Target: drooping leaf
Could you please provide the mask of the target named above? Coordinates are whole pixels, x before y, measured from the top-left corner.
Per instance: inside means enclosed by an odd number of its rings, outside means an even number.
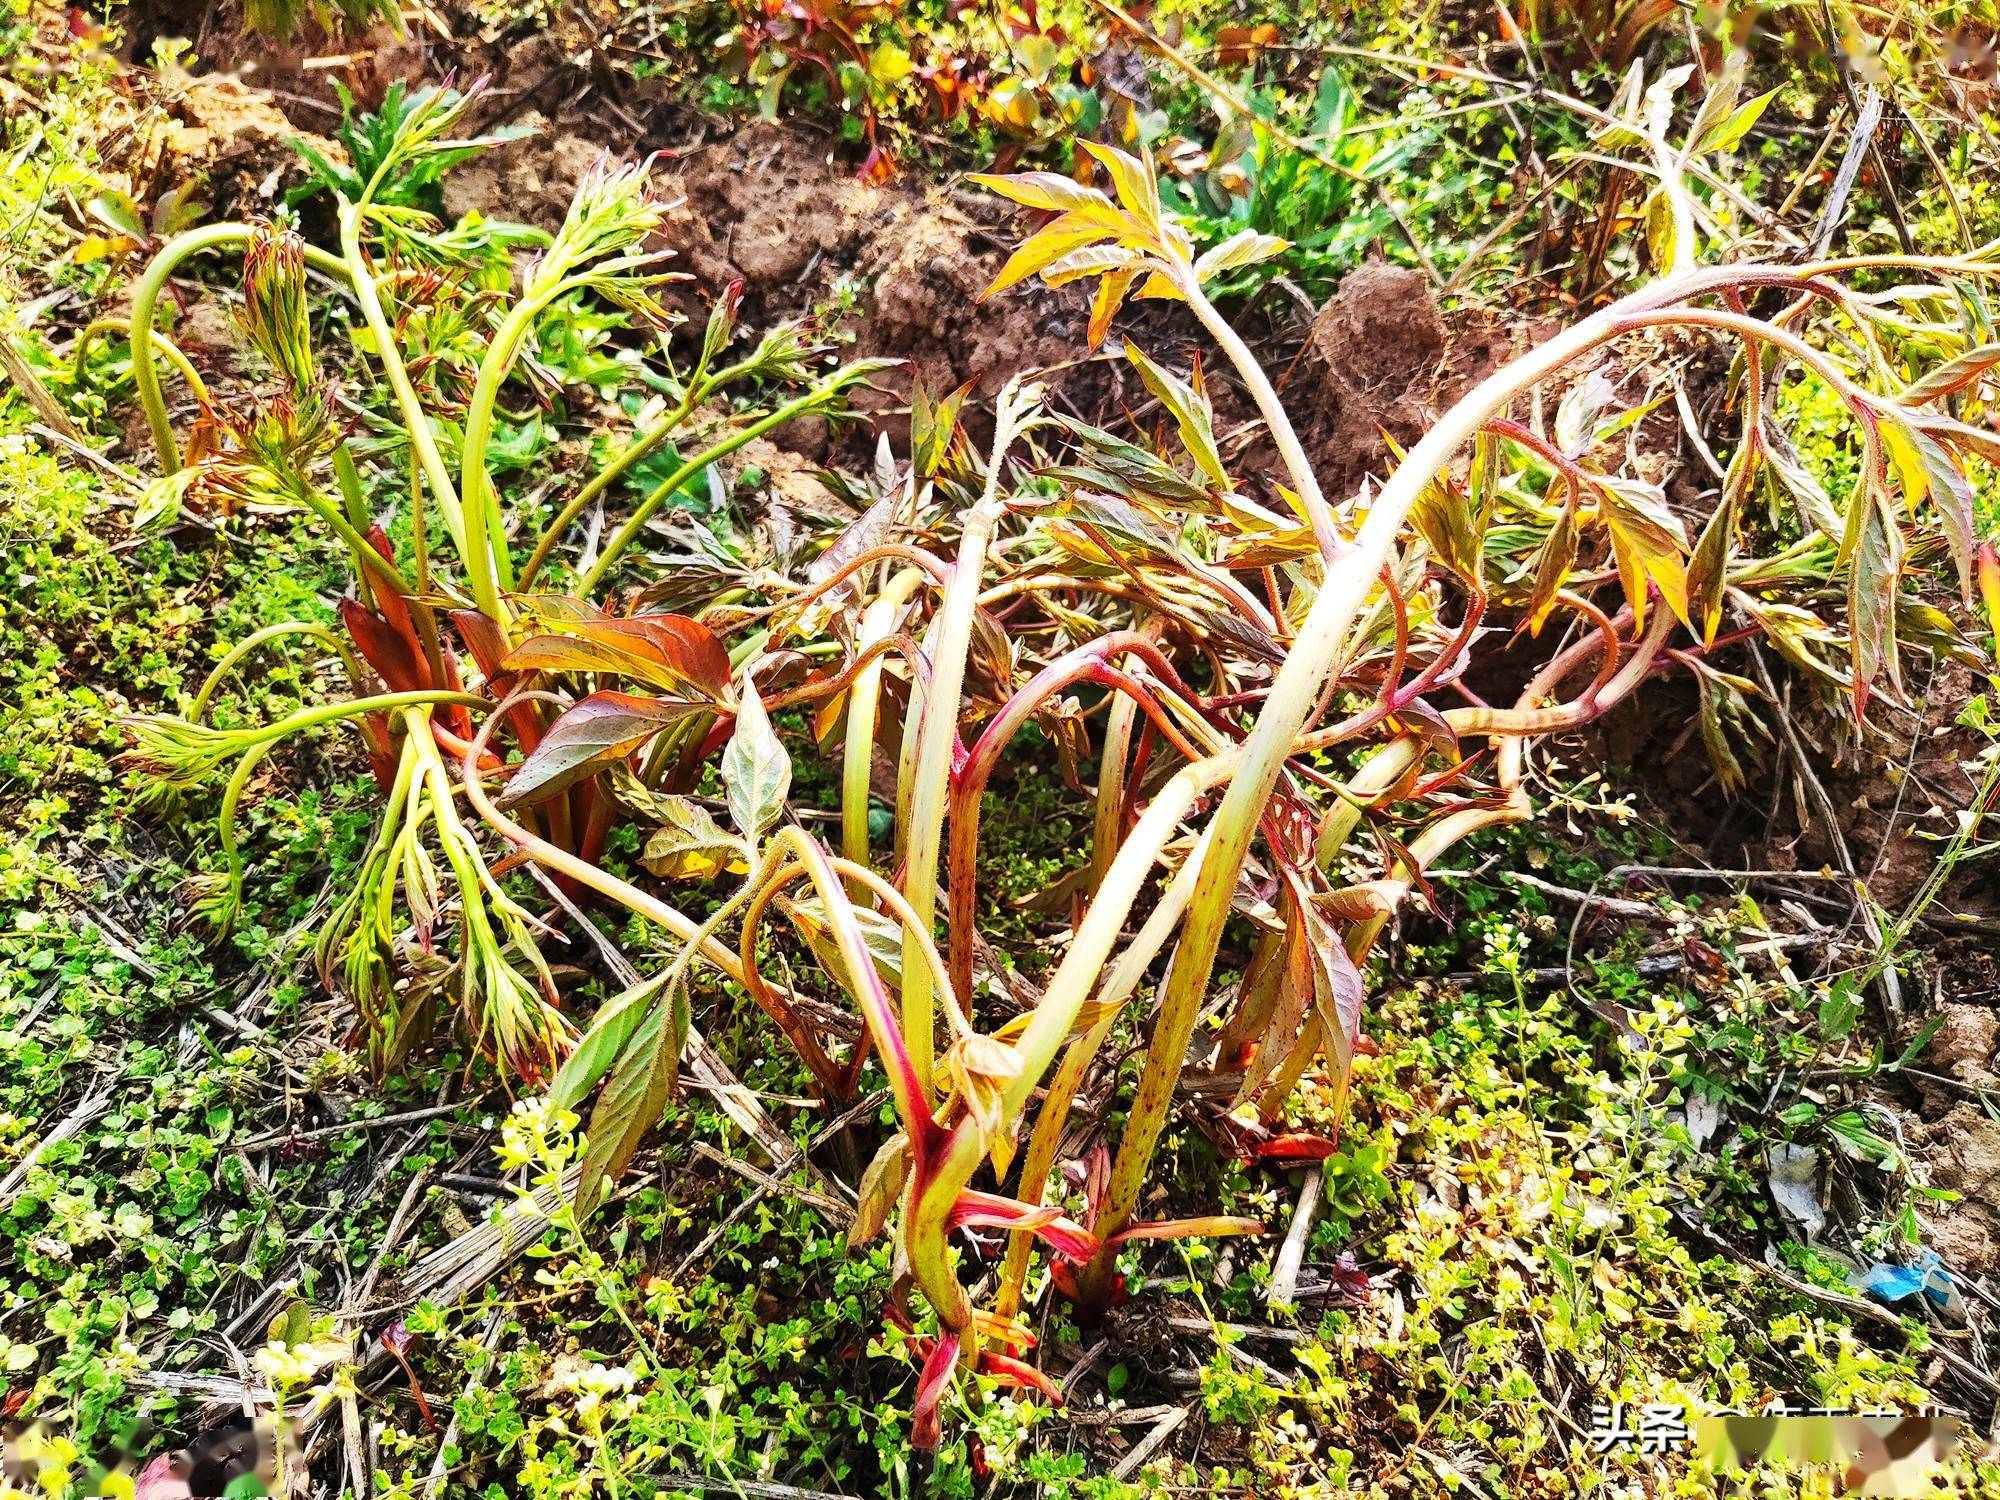
[[[909,1141],[907,1135],[899,1132],[883,1144],[862,1174],[858,1189],[855,1217],[848,1227],[847,1243],[850,1250],[869,1243],[883,1230],[901,1194],[910,1169]]]
[[[1088,347],[1094,350],[1101,346],[1108,333],[1112,320],[1122,306],[1138,274],[1137,268],[1126,267],[1109,271],[1102,276],[1094,292],[1086,333]]]
[[[708,879],[725,872],[742,873],[749,867],[742,841],[726,832],[700,804],[685,796],[654,796],[647,812],[658,824],[647,837],[639,857],[642,866],[660,878],[697,880]]]
[[[1643,624],[1648,581],[1658,588],[1669,609],[1690,629],[1686,564],[1687,541],[1683,524],[1667,508],[1657,487],[1631,480],[1605,476],[1598,480],[1599,513],[1610,534],[1615,560],[1638,626]]]
[[[1805,521],[1830,539],[1839,539],[1843,530],[1843,519],[1822,485],[1800,457],[1782,428],[1768,418],[1763,422],[1759,438],[1759,450],[1769,462],[1769,471],[1780,489],[1791,496]]]
[[[1100,1243],[1096,1236],[1062,1215],[1060,1207],[1049,1205],[1032,1206],[1020,1201],[965,1188],[947,1215],[948,1228],[985,1227],[1033,1233],[1058,1254],[1081,1264],[1096,1254]]]
[[[1873,683],[1886,672],[1893,684],[1900,685],[1896,643],[1897,600],[1904,553],[1903,537],[1887,497],[1871,484],[1857,490],[1849,536],[1849,621],[1852,640],[1852,689],[1857,716],[1864,711]]]
[[[619,1059],[646,1020],[668,976],[666,972],[632,986],[605,1003],[558,1072],[550,1088],[550,1098],[563,1108],[575,1110]]]
[[[704,702],[644,697],[615,691],[598,691],[579,701],[560,716],[510,780],[501,804],[516,807],[540,801],[615,761],[622,761],[648,743],[654,736],[692,716],[713,713],[712,705]]]
[[[1568,580],[1577,555],[1579,537],[1574,504],[1564,507],[1533,560],[1533,581],[1527,612],[1530,633],[1538,635]]]
[[[791,781],[791,760],[773,728],[754,683],[746,679],[732,737],[724,751],[720,767],[730,814],[745,838],[755,845],[784,812]]]
[[[935,1450],[941,1437],[940,1404],[956,1370],[962,1349],[961,1335],[956,1332],[942,1332],[925,1359],[913,1404],[909,1439],[912,1446],[921,1451]]]
[[[1946,540],[1959,573],[1962,597],[1969,606],[1972,596],[1975,537],[1975,497],[1972,485],[1948,448],[1919,425],[1884,422],[1885,433],[1896,429],[1907,441],[1907,452],[1900,443],[1891,449],[1912,465],[1911,471],[1899,468],[1907,501],[1914,506],[1927,494],[1938,514]]]
[[[658,1121],[677,1084],[680,1051],[685,1042],[688,1020],[684,985],[674,984],[663,1002],[647,1006],[611,1070],[587,1124],[585,1148],[581,1156],[577,1195],[580,1211],[587,1212],[595,1207],[631,1160],[646,1132]]]
[[[1713,642],[1721,618],[1728,562],[1734,545],[1737,520],[1737,491],[1730,485],[1723,501],[1711,515],[1696,543],[1687,572],[1688,608],[1694,628],[1705,645]]]

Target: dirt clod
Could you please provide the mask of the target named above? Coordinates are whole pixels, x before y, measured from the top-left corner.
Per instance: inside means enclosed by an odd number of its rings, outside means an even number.
[[[1080,328],[1050,322],[1045,304],[1020,297],[978,301],[1002,261],[999,252],[974,246],[980,227],[945,195],[904,185],[864,183],[831,157],[823,143],[777,126],[755,126],[691,155],[677,180],[666,184],[666,196],[684,199],[670,223],[669,238],[703,295],[712,295],[737,278],[744,280],[746,319],[753,322],[810,311],[846,284],[858,293],[858,327],[853,353],[902,357],[909,365],[880,382],[901,391],[914,371],[938,391],[978,378],[988,394],[1021,369],[1065,359]],[[894,405],[894,399],[862,392],[857,406]]]
[[[1933,1038],[1925,1056],[1930,1066],[1981,1088],[2000,1084],[2000,1077],[1992,1071],[1996,1053],[2000,1051],[2000,1012],[1986,1006],[1947,1002],[1942,1009],[1943,1023]]]
[[[552,231],[562,222],[580,178],[603,151],[603,146],[581,135],[552,129],[548,120],[535,111],[527,111],[515,123],[525,131],[521,138],[491,149],[461,165],[443,181],[443,196],[447,219],[454,220],[474,211],[490,218],[504,218]]]
[[[1382,471],[1390,452],[1383,431],[1405,446],[1419,437],[1433,416],[1509,355],[1507,340],[1492,330],[1451,326],[1421,272],[1383,263],[1370,263],[1349,273],[1312,323],[1307,350],[1310,380],[1294,384],[1293,404],[1304,412],[1307,446],[1330,495],[1350,493],[1368,473]],[[1299,399],[1301,389],[1313,390],[1311,399]]]
[[[1930,1128],[1932,1186],[1958,1192],[1959,1201],[1938,1206],[1933,1216],[1930,1242],[1951,1269],[1964,1274],[1987,1275],[2000,1268],[2000,1125],[1970,1104],[1962,1104]]]
[[[302,135],[266,93],[228,77],[208,76],[186,80],[167,102],[169,123],[162,141],[163,155],[173,177],[205,177],[210,199],[219,217],[232,213],[267,211],[282,198],[283,189],[305,178],[305,164],[292,143]],[[334,143],[314,138],[310,143],[333,160],[343,159],[342,150]]]

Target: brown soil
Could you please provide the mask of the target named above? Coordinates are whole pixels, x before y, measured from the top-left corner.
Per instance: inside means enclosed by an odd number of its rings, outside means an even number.
[[[1424,276],[1415,270],[1375,262],[1350,272],[1313,321],[1303,363],[1287,389],[1322,483],[1332,497],[1352,493],[1366,475],[1382,473],[1392,455],[1384,432],[1404,447],[1418,439],[1434,417],[1512,355],[1511,341],[1500,331],[1464,315],[1447,320]]]
[[[1928,1134],[1930,1185],[1959,1193],[1957,1202],[1937,1205],[1930,1214],[1932,1231],[1927,1242],[1955,1272],[1981,1276],[2000,1271],[2000,1125],[1972,1104],[1964,1103],[1930,1127]]]
[[[160,138],[162,187],[170,187],[191,178],[205,181],[207,196],[217,217],[269,213],[282,201],[285,190],[306,178],[305,166],[292,143],[303,134],[265,92],[228,77],[207,76],[184,79],[169,89],[163,103],[167,119]],[[336,162],[344,156],[335,143],[315,137],[310,143]]]
[[[1072,318],[1049,322],[1027,297],[978,300],[1002,262],[1002,254],[981,244],[986,231],[943,193],[898,181],[878,186],[861,181],[815,137],[776,125],[754,125],[724,139],[695,148],[666,163],[659,185],[664,197],[677,201],[665,236],[693,281],[683,309],[695,317],[733,280],[744,283],[744,320],[750,327],[811,312],[847,284],[859,292],[851,354],[905,359],[909,367],[877,382],[901,393],[914,372],[938,392],[975,379],[988,397],[1012,374],[1067,358],[1081,333],[1081,303]],[[601,154],[605,139],[529,112],[517,120],[536,134],[484,154],[447,178],[446,209],[507,214],[548,228],[559,222],[577,177]],[[854,404],[885,416],[881,425],[898,435],[889,409],[901,400],[864,391]],[[799,446],[819,446],[813,435],[800,433]]]

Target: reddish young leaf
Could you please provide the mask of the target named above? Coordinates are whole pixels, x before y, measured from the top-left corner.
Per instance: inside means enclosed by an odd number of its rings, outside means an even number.
[[[368,610],[352,597],[345,597],[339,603],[343,625],[359,652],[393,692],[417,691],[433,686],[427,667],[410,640],[379,615]]]
[[[913,1447],[920,1450],[930,1450],[936,1447],[942,1434],[938,1408],[955,1372],[961,1351],[961,1336],[955,1332],[942,1336],[930,1350],[922,1370],[913,1407],[910,1440]]]
[[[660,732],[689,717],[711,711],[707,703],[652,698],[607,691],[592,694],[564,712],[516,772],[500,801],[514,807],[543,799],[611,763],[633,754]]]
[[[460,638],[490,685],[505,674],[503,664],[509,650],[505,634],[494,620],[477,610],[463,609],[451,611],[449,617],[457,629]]]
[[[1335,1141],[1320,1135],[1305,1133],[1290,1133],[1271,1137],[1255,1144],[1251,1149],[1253,1159],[1265,1161],[1318,1161],[1328,1159],[1338,1149]]]
[[[509,672],[609,672],[671,691],[692,689],[715,701],[723,697],[730,681],[730,657],[710,628],[681,614],[649,614],[633,620],[552,620],[561,633],[532,636],[513,649],[501,665]]]
[[[1042,1371],[1016,1358],[988,1350],[979,1355],[979,1370],[1008,1386],[1019,1389],[1034,1389],[1046,1397],[1052,1405],[1061,1406],[1065,1402],[1060,1386]]]
[[[1059,1208],[1047,1205],[1032,1207],[1020,1201],[968,1189],[961,1192],[948,1216],[947,1227],[952,1230],[969,1226],[1033,1232],[1060,1255],[1079,1262],[1090,1260],[1100,1246],[1096,1236],[1062,1215]]]

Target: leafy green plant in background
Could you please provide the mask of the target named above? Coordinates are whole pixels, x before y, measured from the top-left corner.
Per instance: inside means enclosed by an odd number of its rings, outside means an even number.
[[[1329,64],[1323,72],[1304,139],[1314,150],[1304,152],[1254,117],[1236,116],[1220,127],[1209,145],[1179,140],[1163,149],[1162,198],[1202,250],[1247,231],[1283,239],[1287,247],[1266,260],[1235,268],[1215,280],[1212,295],[1225,298],[1245,295],[1279,272],[1291,277],[1306,296],[1318,301],[1375,246],[1400,239],[1395,213],[1377,189],[1392,184],[1404,192],[1416,166],[1439,149],[1438,131],[1420,125],[1401,130],[1359,132],[1361,102],[1338,67]],[[1449,178],[1424,187],[1424,198],[1406,208],[1418,221],[1426,220],[1462,195],[1465,181]]]

